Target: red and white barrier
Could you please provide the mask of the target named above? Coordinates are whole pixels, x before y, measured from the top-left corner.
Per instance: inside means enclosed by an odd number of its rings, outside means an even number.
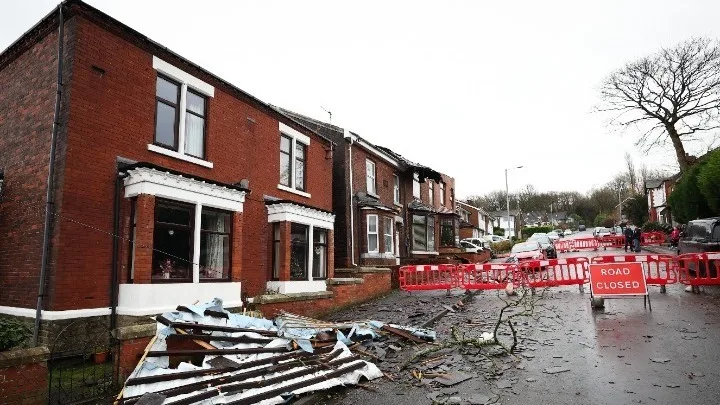
[[[608,255],[604,256],[599,256],[591,258],[591,263],[612,263],[639,262],[642,264],[647,284],[664,286],[668,284],[675,284],[678,280],[678,270],[676,261],[674,256],[666,255]]]
[[[405,291],[426,290],[447,290],[459,286],[459,281],[457,275],[457,270],[454,265],[446,264],[428,265],[404,266],[399,269],[399,279],[400,289]]]
[[[520,273],[516,264],[512,263],[487,263],[483,264],[466,264],[458,266],[458,276],[462,287],[467,290],[494,290],[505,289],[510,282],[517,286],[521,284],[523,280],[522,274]]]
[[[701,253],[697,254],[687,254],[681,255],[676,258],[678,264],[679,274],[679,281],[683,284],[695,287],[709,285],[720,285],[720,253]]]
[[[520,269],[523,273],[525,278],[525,284],[531,288],[537,288],[572,285],[583,285],[589,281],[589,260],[583,256],[577,258],[555,259],[525,262],[520,264]]]

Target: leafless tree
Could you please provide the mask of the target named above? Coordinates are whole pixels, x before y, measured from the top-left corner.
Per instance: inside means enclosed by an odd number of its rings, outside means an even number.
[[[665,144],[668,138],[674,149],[681,172],[685,171],[695,160],[686,153],[683,141],[691,140],[700,133],[719,128],[720,92],[720,48],[717,41],[704,38],[692,38],[672,48],[664,49],[656,54],[639,59],[612,73],[603,83],[601,89],[602,103],[597,110],[613,113],[611,122],[626,128],[635,127],[643,131],[636,143],[646,151]]]
[[[642,185],[638,184],[638,178],[636,168],[631,156],[628,152],[625,155],[625,159],[627,171],[627,182],[630,189],[633,193],[638,193],[642,191]]]

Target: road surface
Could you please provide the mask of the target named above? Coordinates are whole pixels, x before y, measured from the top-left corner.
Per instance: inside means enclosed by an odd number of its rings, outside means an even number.
[[[519,335],[523,340],[517,357],[507,356],[495,359],[495,365],[479,358],[473,350],[460,349],[445,353],[446,364],[440,368],[441,372],[465,372],[473,377],[454,386],[445,387],[425,378],[419,380],[410,375],[412,368],[400,371],[397,362],[383,362],[380,367],[390,374],[394,381],[384,379],[368,382],[364,388],[349,388],[323,397],[318,403],[339,404],[369,404],[492,403],[517,405],[542,404],[716,404],[720,401],[720,299],[713,288],[699,294],[688,293],[679,285],[672,285],[662,294],[659,287],[649,286],[653,312],[644,308],[642,298],[607,300],[605,310],[591,310],[588,289],[581,293],[577,287],[553,288],[537,307],[534,315],[518,323]],[[389,297],[365,306],[360,313],[355,309],[336,315],[337,319],[357,317],[394,320],[412,323],[411,313],[421,310],[432,311],[457,300],[460,292],[449,298],[441,292],[406,293],[396,292]],[[475,335],[489,330],[498,313],[500,300],[495,292],[482,292],[466,304],[465,311],[450,314],[435,325],[441,341],[449,339],[452,325]],[[613,253],[609,251],[560,254],[560,258]],[[419,349],[407,346],[402,351],[408,355]],[[573,237],[588,236],[588,232]]]

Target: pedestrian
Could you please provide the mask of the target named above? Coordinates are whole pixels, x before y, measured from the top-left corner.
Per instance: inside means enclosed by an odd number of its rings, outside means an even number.
[[[635,227],[634,231],[633,232],[633,238],[634,250],[635,252],[639,252],[641,251],[640,247],[640,243],[641,237],[642,232],[640,227]]]
[[[633,246],[632,242],[633,238],[633,231],[630,225],[627,225],[624,230],[625,242],[624,248],[626,253],[628,251],[628,247],[630,247],[631,251],[633,250]]]
[[[679,243],[680,234],[680,230],[678,226],[675,226],[672,231],[670,235],[671,245],[671,247],[677,247]]]

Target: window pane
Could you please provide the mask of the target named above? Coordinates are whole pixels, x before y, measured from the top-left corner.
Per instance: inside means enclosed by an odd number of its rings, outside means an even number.
[[[152,281],[165,281],[190,282],[192,273],[191,257],[192,247],[192,230],[189,228],[171,225],[157,224],[156,222],[153,234],[153,246]]]
[[[427,241],[428,239],[427,245],[428,251],[435,251],[435,222],[434,224],[435,218],[428,215],[427,220]]]
[[[288,154],[290,154],[291,145],[291,141],[290,138],[281,135],[280,150],[287,153]]]
[[[194,215],[194,206],[186,205],[179,203],[176,204],[164,202],[158,202],[156,205],[156,217],[158,222],[171,224],[175,224],[187,226],[191,225],[191,219]]]
[[[280,267],[280,227],[279,223],[273,223],[273,250],[272,254],[273,262],[273,273],[272,275],[273,279],[279,279]]]
[[[303,160],[305,160],[305,145],[299,142],[296,142],[296,149],[295,147],[296,155],[296,159]]]
[[[204,128],[205,122],[204,118],[199,117],[192,114],[186,114],[185,139],[185,152],[186,154],[200,158],[204,158]]]
[[[313,278],[323,278],[327,277],[326,267],[327,269],[327,245],[326,247],[327,233],[325,230],[315,228],[313,237],[314,241],[313,256]]]
[[[206,231],[230,233],[232,226],[232,214],[227,212],[223,212],[207,209],[203,209],[201,216],[201,229]]]
[[[296,160],[295,165],[295,188],[299,190],[305,190],[304,180],[305,176],[305,161]]]
[[[413,250],[422,251],[427,251],[427,237],[426,216],[413,215]]]
[[[383,233],[384,231],[384,249],[386,253],[393,253],[393,220],[390,218],[384,218],[383,223],[384,221]]]
[[[377,216],[375,215],[370,215],[367,217],[368,221],[368,231],[371,232],[376,233],[377,231]]]
[[[399,203],[400,201],[400,195],[399,178],[398,176],[394,176],[394,201],[395,203]]]
[[[158,76],[157,80],[156,91],[156,96],[164,99],[176,105],[178,104],[179,87],[178,85],[163,78]]]
[[[177,147],[175,139],[176,130],[175,126],[176,112],[176,108],[170,106],[161,102],[157,102],[156,132],[155,133],[155,142],[176,149]]]
[[[291,280],[307,280],[308,278],[307,268],[308,254],[308,226],[300,224],[292,223],[291,226],[291,252],[290,275]]]
[[[230,271],[230,235],[226,234],[216,234],[205,232],[201,232],[200,251],[200,279],[228,279]]]
[[[199,115],[204,116],[205,114],[205,98],[192,92],[188,90],[186,96],[187,110],[191,111]]]
[[[378,250],[378,235],[376,234],[368,234],[368,252],[377,252]]]
[[[280,184],[290,187],[290,155],[280,152]]]
[[[454,227],[452,219],[442,219],[441,222],[441,241],[440,239],[441,246],[454,246],[455,237],[454,236]]]

